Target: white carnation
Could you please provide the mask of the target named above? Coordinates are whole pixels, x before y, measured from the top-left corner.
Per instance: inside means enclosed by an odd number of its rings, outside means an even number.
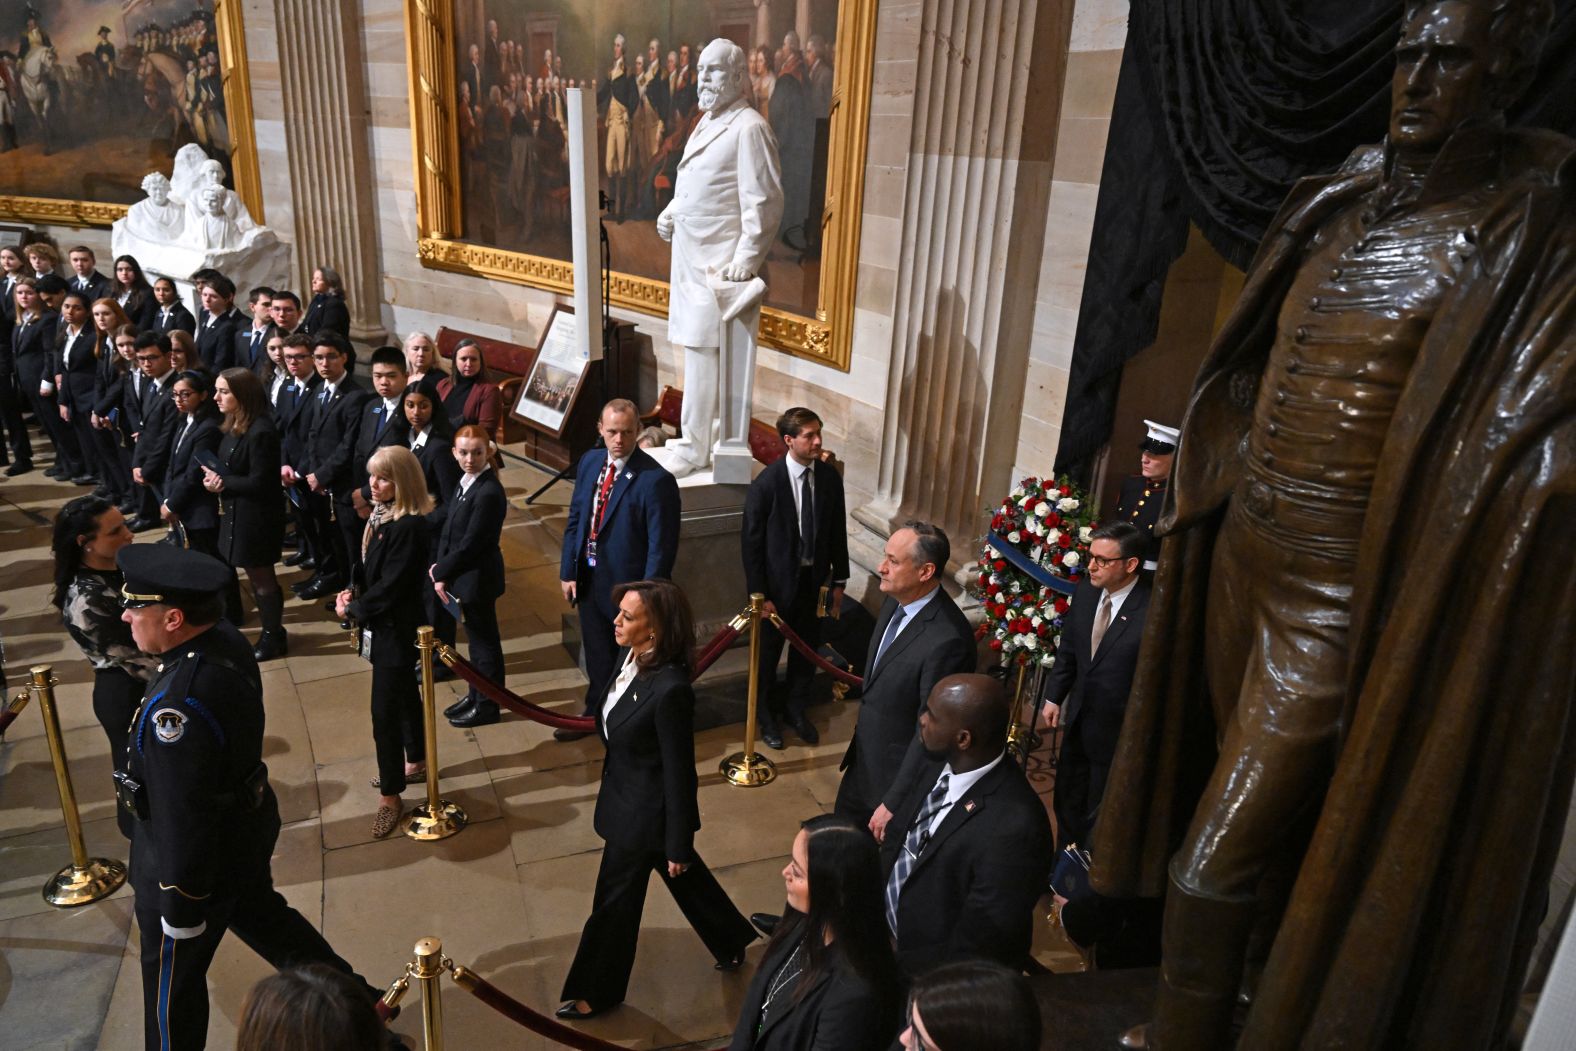
[[[1069,567],[1076,567],[1081,561],[1079,554],[1075,551],[1068,551],[1064,557],[1063,561],[1063,565]]]
[[[1012,500],[1016,500],[1023,496],[1025,491],[1022,487],[1014,487],[1009,494]]]
[[[1033,627],[1038,628],[1043,625],[1043,617],[1036,615],[1031,618],[1031,623]]]
[[[1090,543],[1092,538],[1092,527],[1088,526],[1080,527],[1079,535],[1081,543],[1086,544]]]
[[[1050,512],[1051,508],[1049,502],[1042,502],[1036,506],[1034,513],[1035,515],[1042,518],[1046,517]]]
[[[1065,512],[1071,512],[1077,510],[1080,505],[1080,501],[1072,497],[1063,497],[1058,501],[1057,506],[1060,511]]]
[[[1062,533],[1060,529],[1050,529],[1046,534],[1044,539],[1048,547],[1057,543]]]
[[[1022,536],[1020,532],[1015,530],[1008,534],[1007,539],[1010,542],[1015,544],[1021,542]]]

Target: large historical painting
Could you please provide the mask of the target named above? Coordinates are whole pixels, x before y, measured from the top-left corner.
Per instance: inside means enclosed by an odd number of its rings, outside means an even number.
[[[212,0],[5,0],[0,5],[0,211],[25,218],[106,222],[142,197],[141,180],[152,170],[170,173],[176,151],[192,142],[225,167],[227,184],[236,189],[237,134],[250,141],[249,99],[240,130],[227,95],[226,78],[240,43],[236,10],[218,10]]]
[[[739,43],[749,57],[748,100],[765,116],[777,138],[784,173],[785,213],[763,273],[768,285],[763,335],[767,342],[846,366],[846,348],[832,347],[828,284],[851,288],[857,231],[857,191],[868,99],[870,0],[449,0],[448,27],[425,26],[414,16],[411,30],[451,40],[439,65],[423,60],[422,40],[413,43],[413,79],[418,89],[453,91],[427,117],[439,117],[449,143],[423,145],[423,99],[415,102],[419,164],[441,166],[443,152],[454,161],[449,215],[428,207],[422,210],[449,243],[422,245],[425,261],[561,288],[571,253],[567,89],[586,88],[596,99],[597,179],[603,195],[616,302],[659,313],[665,309],[670,247],[657,236],[655,218],[670,199],[686,140],[700,118],[694,71],[701,48],[717,36]],[[853,203],[830,224],[840,194]],[[837,282],[826,280],[828,267],[841,267]],[[858,102],[845,107],[856,82]],[[849,25],[856,39],[844,48]]]

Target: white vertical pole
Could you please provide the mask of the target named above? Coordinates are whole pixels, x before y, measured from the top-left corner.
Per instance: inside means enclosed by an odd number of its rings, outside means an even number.
[[[572,293],[578,342],[583,356],[590,361],[602,358],[602,292],[599,232],[599,179],[596,130],[596,103],[594,95],[584,88],[568,88],[567,92],[573,280]]]

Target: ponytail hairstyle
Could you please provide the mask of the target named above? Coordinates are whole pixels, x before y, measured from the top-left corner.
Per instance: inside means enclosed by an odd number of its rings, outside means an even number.
[[[69,587],[81,568],[83,539],[96,536],[99,529],[99,519],[114,507],[110,500],[89,494],[69,500],[57,515],[54,524],[52,542],[54,561],[54,589],[51,601],[57,609],[63,611]]]

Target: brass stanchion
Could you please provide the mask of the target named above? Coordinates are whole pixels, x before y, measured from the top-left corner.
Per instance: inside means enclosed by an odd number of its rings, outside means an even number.
[[[439,797],[435,689],[433,655],[436,643],[434,629],[430,626],[423,626],[418,629],[418,645],[421,661],[426,766],[427,801],[414,807],[405,828],[405,834],[410,838],[426,841],[440,840],[460,832],[469,820],[461,807]]]
[[[32,666],[29,689],[38,696],[73,861],[48,881],[42,890],[44,901],[58,907],[74,907],[98,901],[113,894],[126,880],[127,868],[121,861],[87,857],[76,799],[67,763],[53,692],[56,682],[50,665]]]
[[[31,691],[27,688],[21,688],[15,693],[3,712],[0,712],[0,739],[3,739],[4,734],[11,724],[26,706],[31,698]]]
[[[1008,735],[1007,751],[1019,754],[1020,760],[1028,754],[1027,742],[1032,740],[1032,725],[1024,726],[1022,706],[1024,682],[1027,670],[1027,662],[1020,657],[1017,663],[1017,675],[1014,689]]]
[[[770,783],[778,775],[775,766],[770,759],[754,751],[757,728],[759,682],[758,669],[761,645],[761,627],[766,596],[760,593],[751,593],[749,608],[750,651],[746,729],[744,751],[726,757],[720,765],[721,772],[731,784],[746,787],[757,787]]]
[[[424,937],[416,942],[414,950],[415,960],[408,973],[419,982],[421,988],[424,1038],[427,1051],[444,1051],[440,979],[451,963],[443,956],[441,941],[435,937]]]

